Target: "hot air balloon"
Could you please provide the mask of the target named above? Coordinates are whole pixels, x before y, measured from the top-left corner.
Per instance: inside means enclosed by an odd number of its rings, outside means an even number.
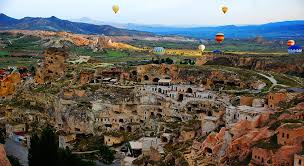
[[[217,42],[221,44],[224,40],[224,38],[225,38],[223,33],[217,33],[215,39]]]
[[[198,48],[202,53],[205,49],[206,48],[205,45],[199,45]]]
[[[295,41],[293,40],[288,40],[287,44],[290,48],[290,46],[294,46],[295,45]]]
[[[222,9],[223,13],[226,14],[228,12],[229,8],[225,6],[223,6]]]
[[[119,10],[119,6],[118,5],[114,5],[112,8],[115,14],[117,14]]]
[[[165,49],[162,47],[154,47],[153,52],[158,55],[163,55],[165,53]]]

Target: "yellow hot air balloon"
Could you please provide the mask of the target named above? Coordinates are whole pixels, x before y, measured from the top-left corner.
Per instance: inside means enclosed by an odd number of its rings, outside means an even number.
[[[229,8],[225,6],[223,6],[222,9],[223,13],[226,14],[228,12]]]
[[[119,6],[118,5],[114,5],[112,8],[115,14],[117,14],[119,10]]]

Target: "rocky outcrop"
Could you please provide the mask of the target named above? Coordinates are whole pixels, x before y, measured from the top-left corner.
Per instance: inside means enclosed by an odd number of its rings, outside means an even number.
[[[219,133],[216,134],[214,133],[209,134],[206,139],[201,146],[203,151],[206,153],[212,154],[213,157],[219,159],[224,156],[226,152],[228,147],[232,140],[232,137],[228,130],[226,128],[222,128]]]
[[[45,56],[44,63],[39,66],[36,72],[35,79],[36,83],[41,84],[45,83],[46,82],[53,81],[64,76],[67,68],[66,59],[68,58],[68,54],[64,49],[54,48],[48,48],[45,52]]]
[[[17,72],[13,72],[13,73],[9,75],[2,80],[0,82],[0,97],[5,97],[11,95],[15,92],[16,88],[17,85],[20,84],[21,80],[20,74]]]
[[[6,158],[6,153],[4,149],[4,147],[1,143],[0,145],[0,166],[11,166],[11,165],[7,157]]]
[[[299,76],[304,76],[304,68],[302,64],[304,63],[304,57],[294,56],[272,55],[261,55],[257,56],[248,54],[249,55],[247,55],[225,54],[230,56],[216,56],[211,60],[208,61],[207,64],[218,65],[231,66],[257,70],[273,71],[279,73],[284,73],[293,74]],[[284,57],[285,61],[281,61],[282,57]]]
[[[265,128],[260,128],[251,130],[246,132],[246,134],[240,137],[233,140],[229,147],[227,151],[227,154],[228,158],[232,158],[236,157],[241,161],[245,159],[250,153],[252,149],[251,148],[252,146],[258,142],[258,141],[267,139],[274,135],[274,131],[272,131],[268,130],[268,127],[263,127]]]

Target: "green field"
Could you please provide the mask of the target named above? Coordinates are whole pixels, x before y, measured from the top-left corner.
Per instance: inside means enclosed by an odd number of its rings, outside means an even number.
[[[257,41],[253,39],[252,40],[248,39],[238,39],[240,40],[232,39],[226,39],[222,44],[218,44],[218,43],[212,40],[208,40],[201,43],[206,46],[206,51],[221,50],[227,52],[246,52],[267,53],[287,53],[288,48],[286,44],[285,40],[267,40]],[[160,46],[169,49],[197,49],[198,45],[201,44],[197,41],[198,42],[182,42],[162,41],[158,42],[141,40],[135,40],[131,41],[128,41],[127,43],[135,46],[142,47],[151,47],[151,48]],[[296,42],[300,45],[304,44],[304,41],[300,40]]]

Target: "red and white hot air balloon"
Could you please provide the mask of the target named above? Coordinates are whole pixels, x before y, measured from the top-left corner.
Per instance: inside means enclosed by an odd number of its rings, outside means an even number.
[[[224,40],[225,38],[223,33],[217,33],[215,39],[217,42],[221,44]]]
[[[290,46],[294,46],[295,45],[295,41],[293,40],[288,40],[287,44],[290,48]]]

